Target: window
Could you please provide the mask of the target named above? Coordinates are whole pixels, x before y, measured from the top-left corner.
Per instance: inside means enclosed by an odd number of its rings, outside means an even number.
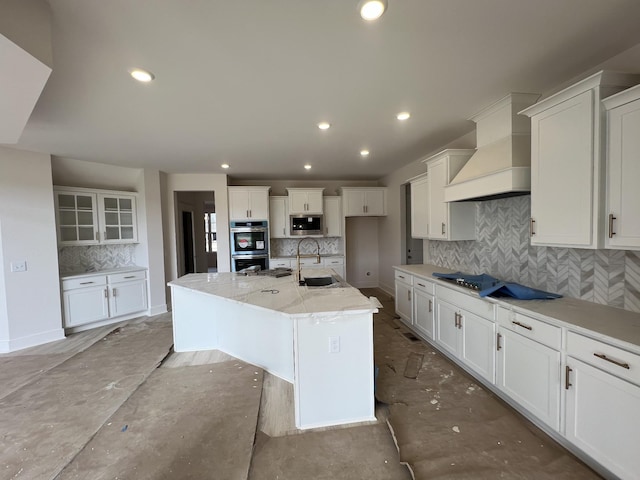
[[[207,253],[217,252],[216,215],[215,213],[204,213],[205,233],[205,245]]]

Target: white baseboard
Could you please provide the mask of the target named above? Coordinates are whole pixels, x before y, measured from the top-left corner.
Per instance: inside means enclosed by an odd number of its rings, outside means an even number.
[[[4,341],[0,341],[0,353],[8,353],[27,348],[40,345],[54,341],[65,339],[65,333],[63,328],[56,329],[28,336]]]
[[[153,316],[168,312],[167,304],[159,304],[161,305],[156,305],[149,308],[148,314],[149,316]]]

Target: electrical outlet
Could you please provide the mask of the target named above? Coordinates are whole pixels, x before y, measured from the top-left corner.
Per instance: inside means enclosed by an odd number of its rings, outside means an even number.
[[[338,336],[330,336],[329,339],[329,353],[339,353],[340,351],[340,337]]]
[[[23,272],[27,271],[27,264],[26,260],[21,260],[23,261],[17,261],[11,262],[11,272]]]

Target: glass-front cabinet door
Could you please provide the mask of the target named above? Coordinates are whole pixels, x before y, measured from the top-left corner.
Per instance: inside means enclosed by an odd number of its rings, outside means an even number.
[[[99,194],[100,216],[102,229],[101,236],[102,243],[132,243],[137,242],[136,213],[136,208],[135,197],[131,196],[111,195]]]
[[[87,245],[99,243],[97,231],[98,220],[96,200],[96,195],[91,193],[82,193],[70,191],[55,191],[58,241],[60,245]]]

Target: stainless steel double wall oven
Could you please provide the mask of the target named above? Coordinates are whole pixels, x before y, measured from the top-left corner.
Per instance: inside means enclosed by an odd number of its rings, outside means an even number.
[[[253,266],[257,265],[264,270],[268,269],[268,221],[230,221],[230,240],[232,264],[232,271],[238,271]]]

